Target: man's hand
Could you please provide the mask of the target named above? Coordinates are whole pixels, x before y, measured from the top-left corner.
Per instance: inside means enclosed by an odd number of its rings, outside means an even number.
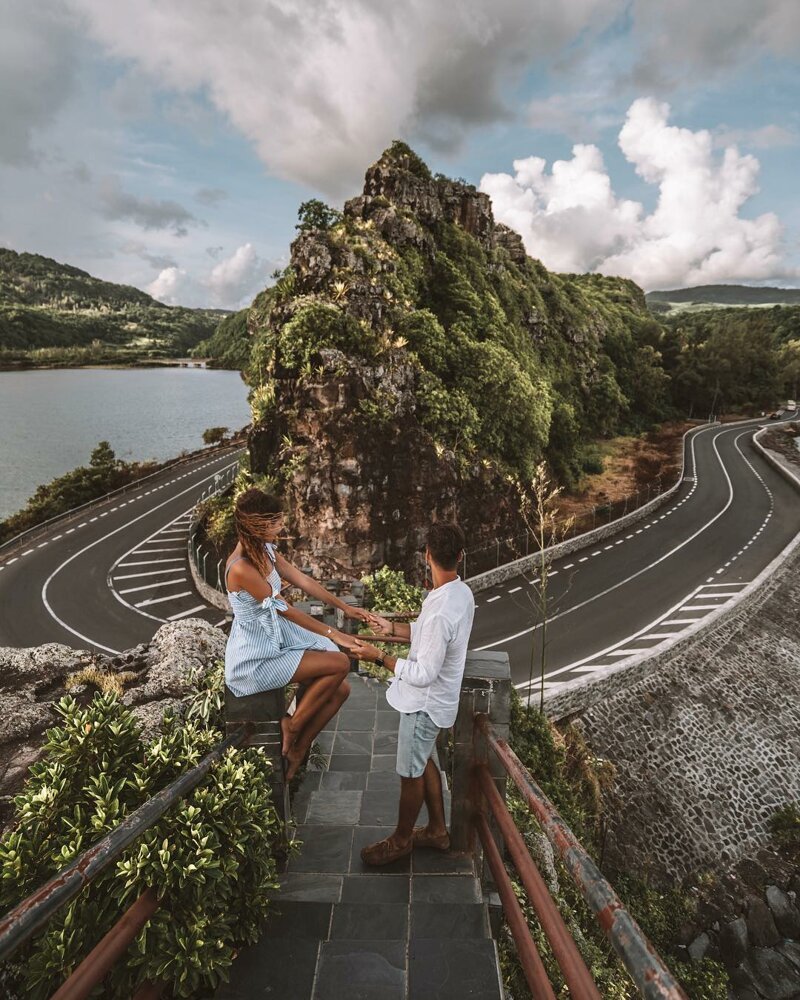
[[[393,623],[377,614],[371,612],[367,612],[367,622],[372,628],[375,633],[388,637],[394,633]]]
[[[375,646],[361,640],[356,640],[349,650],[354,657],[360,660],[375,662],[385,654]]]
[[[335,631],[328,637],[336,644],[351,653],[353,652],[354,647],[357,643],[356,637],[352,635],[343,632]]]

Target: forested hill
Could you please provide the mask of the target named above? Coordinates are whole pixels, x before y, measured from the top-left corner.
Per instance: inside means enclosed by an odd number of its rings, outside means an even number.
[[[88,348],[101,353],[105,350],[143,356],[175,356],[187,353],[196,344],[213,333],[225,312],[166,306],[139,289],[98,279],[79,269],[37,254],[21,253],[0,247],[0,360],[35,359],[29,353],[44,349],[68,362],[72,351],[77,357]]]
[[[667,312],[676,307],[692,306],[706,308],[712,307],[785,305],[800,304],[800,289],[794,288],[760,287],[740,285],[716,284],[669,290],[652,291],[646,294],[647,303],[655,312]]]

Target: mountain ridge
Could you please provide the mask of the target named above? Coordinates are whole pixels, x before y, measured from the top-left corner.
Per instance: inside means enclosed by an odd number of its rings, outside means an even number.
[[[188,352],[198,343],[212,335],[227,311],[168,306],[136,287],[99,279],[79,268],[42,255],[0,248],[0,360],[8,363],[50,361],[65,363],[88,361],[93,355],[105,361],[116,356],[121,360],[178,356]]]

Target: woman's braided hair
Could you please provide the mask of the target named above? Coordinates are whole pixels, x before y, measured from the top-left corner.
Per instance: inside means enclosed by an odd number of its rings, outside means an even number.
[[[265,576],[270,566],[270,559],[264,547],[264,533],[284,517],[282,499],[257,488],[250,488],[241,493],[236,501],[234,512],[234,521],[237,535],[244,554],[251,563],[261,574]]]

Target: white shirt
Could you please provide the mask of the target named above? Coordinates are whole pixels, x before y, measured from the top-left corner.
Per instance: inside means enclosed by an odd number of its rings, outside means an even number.
[[[394,676],[386,695],[387,702],[399,712],[408,713],[424,710],[439,728],[450,728],[456,719],[467,650],[473,620],[475,604],[471,589],[458,577],[430,591],[424,599],[418,620],[411,623],[411,643],[408,658],[397,658]]]

